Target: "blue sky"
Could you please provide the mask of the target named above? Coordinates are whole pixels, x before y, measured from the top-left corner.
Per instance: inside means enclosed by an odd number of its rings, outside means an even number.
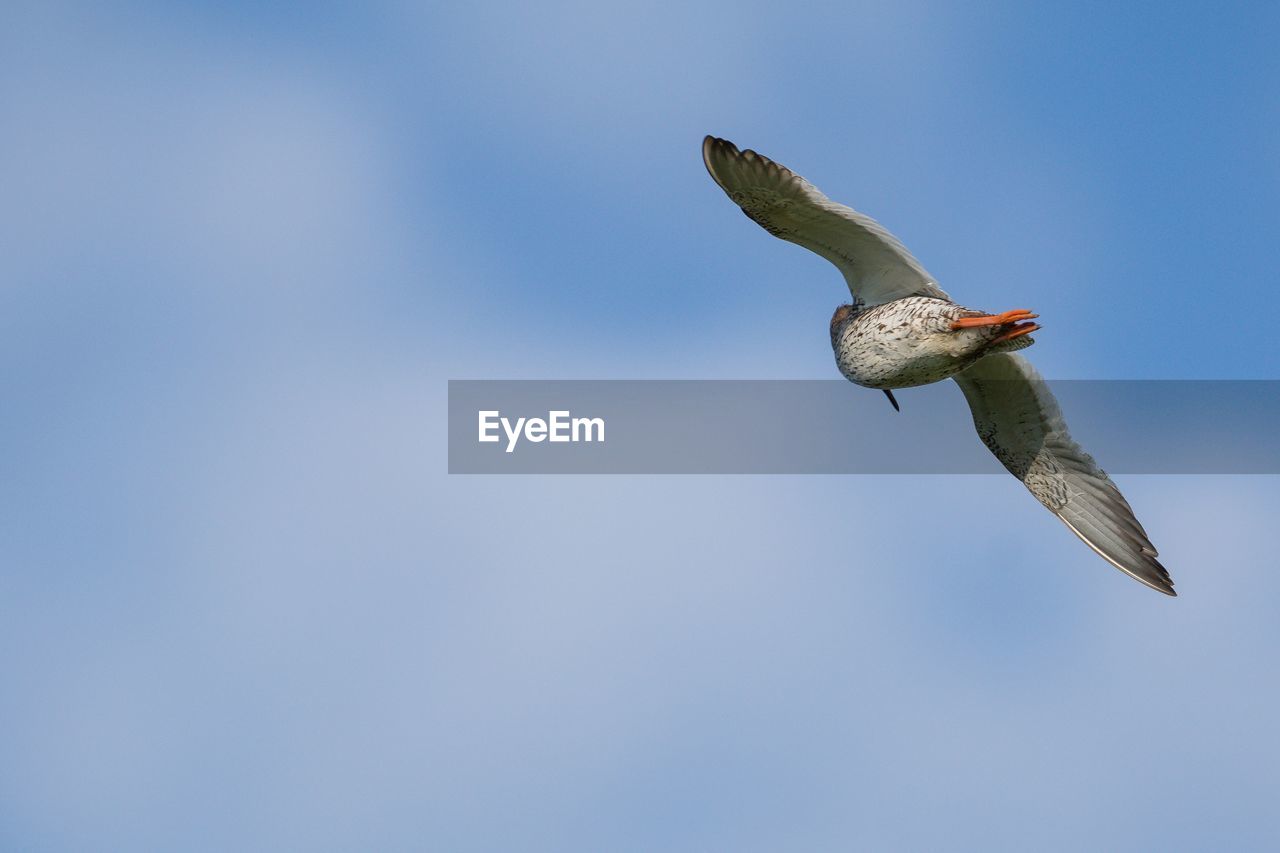
[[[1273,849],[1280,843],[1276,580],[1268,534],[1280,499],[1275,477],[1124,477],[1121,482],[1179,585],[1171,601],[1106,568],[1007,477],[448,477],[444,441],[449,378],[833,378],[826,319],[846,294],[834,269],[754,228],[705,177],[697,146],[708,131],[766,152],[890,227],[960,301],[982,308],[1034,307],[1046,325],[1030,355],[1049,378],[1280,378],[1280,359],[1266,320],[1280,305],[1273,279],[1280,220],[1280,79],[1274,6],[827,4],[786,7],[741,3],[521,5],[9,4],[0,19],[0,280],[3,365],[0,615],[0,846],[6,849],[757,850],[798,849]]]

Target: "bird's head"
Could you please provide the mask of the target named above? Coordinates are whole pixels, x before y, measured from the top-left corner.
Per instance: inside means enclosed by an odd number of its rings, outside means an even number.
[[[833,347],[836,345],[840,331],[844,324],[851,318],[854,313],[855,307],[853,304],[844,304],[836,308],[832,316],[830,323],[830,333]]]

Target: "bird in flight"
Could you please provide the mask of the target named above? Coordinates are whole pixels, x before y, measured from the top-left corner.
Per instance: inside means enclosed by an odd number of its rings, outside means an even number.
[[[1037,315],[1023,308],[993,314],[957,305],[901,243],[876,221],[828,198],[804,178],[764,156],[709,135],[703,142],[703,159],[712,178],[749,218],[773,235],[813,251],[834,264],[844,276],[854,301],[837,307],[830,321],[830,337],[838,369],[854,384],[884,391],[897,410],[893,390],[954,378],[967,399],[979,437],[1000,462],[1042,503],[1103,559],[1145,585],[1171,596],[1176,595],[1168,572],[1157,559],[1159,554],[1114,482],[1071,437],[1057,403],[1043,379],[1018,351],[1032,345]]]

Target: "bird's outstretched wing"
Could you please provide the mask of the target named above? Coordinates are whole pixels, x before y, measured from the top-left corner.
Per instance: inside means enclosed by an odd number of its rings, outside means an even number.
[[[1043,504],[1106,561],[1143,583],[1167,595],[1175,595],[1171,578],[1157,558],[1158,554],[1131,508],[1111,479],[1069,435],[1060,408],[1045,382],[1025,358],[1016,354],[994,354],[982,358],[954,377],[968,400],[979,436],[995,456]]]
[[[950,300],[924,268],[897,239],[873,219],[829,199],[814,186],[785,167],[749,149],[742,151],[727,141],[707,135],[703,144],[703,159],[712,178],[747,216],[773,235],[810,249],[835,264],[844,276],[854,298],[870,306],[914,295]]]

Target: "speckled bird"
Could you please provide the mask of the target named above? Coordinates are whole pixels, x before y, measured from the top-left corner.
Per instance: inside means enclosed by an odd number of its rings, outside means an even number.
[[[883,391],[898,410],[892,391],[954,378],[967,398],[980,439],[1012,475],[1103,559],[1145,585],[1171,596],[1175,594],[1170,576],[1158,560],[1158,553],[1114,482],[1070,436],[1057,403],[1042,378],[1018,351],[1032,345],[1037,315],[1026,309],[990,313],[957,305],[901,243],[875,220],[829,199],[805,179],[764,156],[708,135],[703,144],[703,159],[712,178],[748,217],[774,236],[805,247],[832,262],[843,274],[854,301],[837,307],[830,321],[830,338],[838,369],[854,384]]]

